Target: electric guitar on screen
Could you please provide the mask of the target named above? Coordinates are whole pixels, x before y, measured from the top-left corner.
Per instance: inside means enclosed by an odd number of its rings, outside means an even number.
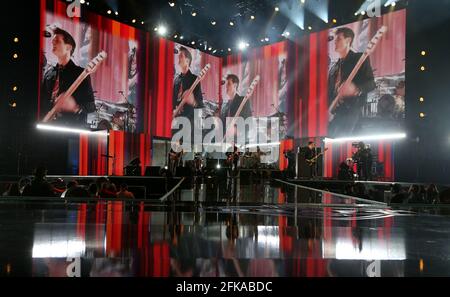
[[[198,84],[203,80],[210,69],[210,64],[208,63],[202,70],[197,78],[194,82],[191,87],[182,94],[181,98],[178,98],[178,101],[181,101],[176,108],[173,113],[173,117],[176,117],[180,115],[183,110],[184,105],[186,104],[188,99],[193,93]]]
[[[105,60],[107,56],[106,52],[102,51],[93,59],[88,63],[86,68],[69,88],[67,91],[62,93],[56,98],[54,107],[50,110],[44,118],[42,122],[46,123],[53,119],[60,110],[60,106],[70,97],[71,97],[80,85],[87,77],[95,72],[100,64]]]
[[[334,118],[335,113],[337,108],[342,104],[345,98],[341,95],[341,90],[349,86],[352,82],[355,77],[365,61],[374,51],[379,42],[383,36],[387,31],[387,26],[382,26],[377,32],[371,41],[370,41],[366,50],[363,54],[345,82],[341,86],[338,91],[338,93],[336,97],[331,104],[329,108],[329,121],[331,122]]]

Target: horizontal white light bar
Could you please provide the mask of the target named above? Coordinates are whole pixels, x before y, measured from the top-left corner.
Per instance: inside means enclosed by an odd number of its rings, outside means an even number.
[[[70,133],[79,134],[83,134],[102,135],[108,135],[108,131],[104,130],[105,131],[94,131],[79,129],[70,128],[66,127],[61,127],[49,125],[41,124],[37,124],[37,129],[50,131],[59,132]]]
[[[348,137],[332,139],[330,138],[325,138],[324,141],[326,143],[338,143],[354,141],[360,141],[381,140],[387,140],[402,139],[407,137],[405,133],[398,133],[394,134],[388,134],[378,135],[360,136]]]

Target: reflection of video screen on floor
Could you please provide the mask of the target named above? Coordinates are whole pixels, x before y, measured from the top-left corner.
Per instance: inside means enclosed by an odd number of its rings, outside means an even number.
[[[129,132],[139,132],[142,128],[139,123],[138,106],[140,102],[139,89],[140,74],[138,64],[138,55],[140,50],[139,33],[136,29],[87,12],[83,16],[81,20],[68,18],[65,13],[66,4],[46,0],[47,6],[43,26],[44,36],[42,44],[42,79],[39,109],[39,122],[59,126],[82,128],[97,130],[121,130]]]
[[[378,18],[373,18],[331,29],[328,33],[329,37],[329,69],[328,84],[329,106],[329,128],[328,135],[332,137],[338,136],[361,135],[401,131],[405,112],[405,74],[406,10],[388,14]]]

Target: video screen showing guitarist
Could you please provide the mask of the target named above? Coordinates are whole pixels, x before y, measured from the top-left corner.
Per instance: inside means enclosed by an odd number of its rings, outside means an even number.
[[[226,93],[228,100],[222,108],[220,115],[221,120],[224,125],[224,133],[226,126],[226,118],[242,117],[245,121],[248,117],[252,117],[252,109],[251,104],[249,100],[245,103],[242,110],[238,116],[237,114],[238,110],[243,102],[244,96],[239,96],[238,91],[240,81],[237,75],[233,74],[229,74],[226,78],[225,84],[226,88]],[[231,129],[230,135],[236,134]],[[247,127],[246,132],[248,138],[248,129]]]
[[[344,136],[353,135],[356,129],[362,114],[362,106],[366,103],[368,93],[375,89],[376,86],[373,72],[369,58],[365,60],[352,82],[346,85],[344,84],[357,64],[363,53],[357,53],[351,50],[355,35],[353,31],[349,28],[344,27],[337,29],[334,37],[335,51],[339,56],[339,60],[330,68],[328,81],[329,83],[329,94],[330,106],[340,91],[341,99],[338,106],[335,110],[331,111],[332,119],[329,124],[329,129],[328,133],[330,137]]]
[[[182,72],[176,77],[174,81],[173,94],[173,105],[174,111],[183,99],[186,103],[183,107],[179,114],[175,116],[182,117],[186,117],[192,122],[194,118],[194,108],[203,108],[203,97],[200,83],[198,84],[190,95],[185,98],[184,94],[189,90],[196,80],[197,76],[192,73],[190,69],[193,57],[189,50],[185,47],[181,46],[178,50],[179,51],[178,58],[178,64]]]
[[[41,90],[41,120],[57,105],[56,114],[47,122],[73,127],[73,126],[87,128],[87,114],[95,111],[95,100],[90,77],[86,78],[75,91],[72,96],[68,97],[64,100],[59,100],[64,92],[68,90],[78,77],[84,71],[83,67],[76,66],[72,59],[76,46],[74,38],[66,31],[57,27],[53,32],[52,43],[52,53],[56,56],[58,61],[57,65],[50,67],[44,75]]]

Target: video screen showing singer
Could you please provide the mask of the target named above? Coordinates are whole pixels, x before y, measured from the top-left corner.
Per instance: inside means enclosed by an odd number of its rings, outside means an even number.
[[[84,70],[83,68],[78,66],[73,62],[72,57],[76,48],[76,43],[73,37],[66,31],[60,28],[53,29],[52,46],[52,53],[56,56],[58,63],[54,66],[50,66],[44,75],[41,90],[41,121],[56,106],[56,112],[53,117],[48,120],[48,123],[72,127],[87,128],[87,114],[95,111],[95,99],[90,77],[86,78],[75,91],[72,96],[68,97],[64,100],[60,100],[62,96],[70,87]]]
[[[328,134],[332,137],[353,135],[362,116],[362,109],[367,100],[368,93],[375,89],[376,86],[373,71],[368,57],[357,73],[353,81],[346,86],[344,84],[357,64],[363,53],[357,53],[351,50],[355,35],[352,29],[346,27],[337,29],[334,38],[335,50],[339,56],[339,60],[330,68],[328,81],[329,83],[329,95],[330,105],[340,92],[341,96],[341,100],[337,108],[331,112]]]

